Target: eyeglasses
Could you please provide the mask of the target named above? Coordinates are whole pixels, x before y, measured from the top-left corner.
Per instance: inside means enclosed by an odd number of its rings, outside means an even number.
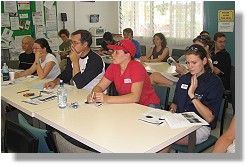
[[[76,46],[75,45],[81,44],[81,42],[73,41],[72,40],[72,45]]]
[[[207,53],[205,49],[200,45],[199,44],[199,48],[194,46],[186,47],[185,51],[185,55],[194,54],[199,55],[200,52],[205,58],[207,54]],[[196,45],[198,44],[193,44]],[[201,47],[203,48],[200,48]]]

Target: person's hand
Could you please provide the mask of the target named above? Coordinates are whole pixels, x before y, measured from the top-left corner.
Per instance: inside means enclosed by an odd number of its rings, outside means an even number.
[[[187,73],[187,71],[186,67],[178,63],[176,63],[176,72],[182,75],[183,75]]]
[[[177,108],[177,105],[173,103],[172,103],[170,107],[170,112],[175,113]]]
[[[43,87],[46,88],[50,88],[48,87],[53,88],[56,86],[56,82],[55,81],[51,81],[47,83],[45,83]]]
[[[20,74],[16,72],[15,73],[14,77],[15,79],[20,78]]]
[[[95,101],[98,102],[106,102],[108,97],[108,96],[103,93],[95,93]]]
[[[72,46],[71,51],[69,55],[70,59],[72,62],[73,63],[79,62],[80,56],[82,52],[81,52],[78,54]]]
[[[196,74],[192,76],[191,79],[191,84],[188,91],[188,94],[190,98],[193,98],[194,96],[195,91],[198,86],[198,82]]]
[[[42,53],[40,52],[36,52],[35,55],[35,62],[38,63],[39,63],[39,59],[42,57]]]
[[[93,92],[87,96],[87,101],[88,103],[92,103],[95,102],[95,92]]]
[[[61,53],[60,51],[60,56],[66,56],[67,55],[67,51],[62,51]]]
[[[144,56],[141,56],[140,59],[141,62],[149,62],[149,59]]]

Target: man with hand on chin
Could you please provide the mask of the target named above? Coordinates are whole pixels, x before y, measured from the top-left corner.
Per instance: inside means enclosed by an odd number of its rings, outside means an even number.
[[[64,83],[67,83],[72,79],[74,83],[78,89],[84,88],[85,89],[90,90],[100,81],[103,76],[105,72],[104,68],[104,64],[100,56],[96,53],[92,51],[90,47],[92,43],[92,37],[90,33],[86,30],[78,30],[74,32],[71,35],[72,42],[71,51],[69,55],[69,58],[67,58],[67,63],[64,71],[59,75],[58,75],[56,79],[45,84],[44,87],[45,88],[51,87],[52,88],[59,84],[60,80],[63,80]]]

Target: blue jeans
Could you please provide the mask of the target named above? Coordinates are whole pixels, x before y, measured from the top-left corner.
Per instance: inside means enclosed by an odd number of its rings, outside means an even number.
[[[158,104],[149,104],[148,107],[156,108],[157,109],[161,109],[161,106]]]

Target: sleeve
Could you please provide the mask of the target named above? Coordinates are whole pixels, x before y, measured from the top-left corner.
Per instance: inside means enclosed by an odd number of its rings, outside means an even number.
[[[212,82],[212,86],[209,87],[207,92],[209,92],[207,97],[205,101],[203,102],[205,106],[206,105],[212,112],[213,114],[217,119],[220,108],[222,98],[224,89],[223,85],[220,79],[221,78],[215,78],[217,79]]]
[[[77,73],[73,78],[74,81],[78,89],[80,89],[84,87],[96,77],[101,73],[103,72],[103,63],[101,57],[100,57],[97,55],[91,55],[91,56],[88,61],[86,65],[86,67],[83,73]]]
[[[64,83],[67,83],[71,80],[72,76],[72,64],[71,66],[72,63],[69,57],[68,56],[66,66],[64,70],[62,72],[57,78],[58,78],[62,79]]]
[[[139,82],[141,82],[145,80],[145,76],[147,72],[146,71],[144,67],[140,63],[134,66],[132,66],[131,74],[132,78],[132,83]]]
[[[47,62],[55,62],[56,64],[57,60],[56,58],[55,55],[52,54],[48,54],[47,57],[46,63]]]
[[[136,47],[136,53],[137,57],[140,57],[141,55],[141,50],[139,42],[137,40]]]
[[[226,54],[222,56],[220,56],[220,58],[218,62],[219,63],[215,65],[224,75],[226,73],[231,64],[230,54],[226,52]]]
[[[114,71],[116,71],[114,67],[116,66],[114,64],[110,64],[106,71],[104,75],[104,77],[111,81],[114,81]]]

